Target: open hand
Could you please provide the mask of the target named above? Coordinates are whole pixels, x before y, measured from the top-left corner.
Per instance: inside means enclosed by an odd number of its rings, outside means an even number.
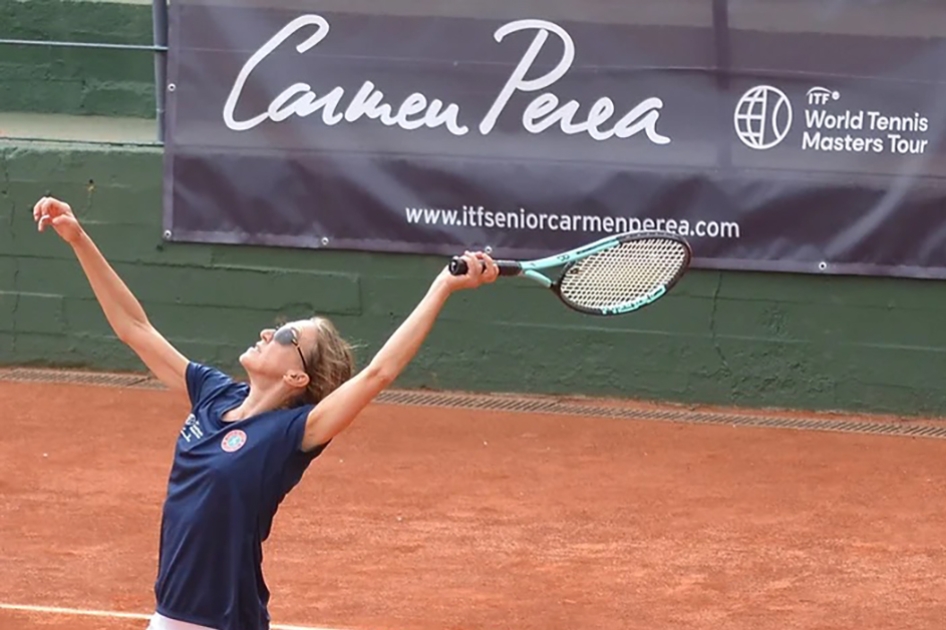
[[[51,197],[43,197],[34,206],[33,215],[38,227],[38,231],[42,232],[48,226],[52,226],[62,239],[70,244],[76,242],[82,234],[82,230],[69,204]]]

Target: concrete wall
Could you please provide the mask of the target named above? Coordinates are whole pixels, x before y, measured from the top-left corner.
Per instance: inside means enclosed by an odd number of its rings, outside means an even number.
[[[608,320],[583,317],[561,307],[549,292],[514,279],[477,292],[456,297],[400,385],[467,390],[602,394],[688,402],[931,413],[946,412],[946,396],[939,382],[946,369],[946,329],[939,324],[946,310],[946,292],[934,282],[694,271],[666,299],[635,315]],[[256,338],[257,331],[281,316],[296,317],[318,312],[332,316],[347,335],[364,344],[362,362],[372,354],[421,296],[444,260],[434,258],[224,246],[163,244],[160,237],[160,153],[153,149],[59,146],[0,143],[0,362],[141,369],[137,359],[113,338],[69,249],[52,234],[36,234],[29,209],[47,188],[71,201],[100,247],[143,302],[156,325],[192,357],[234,369],[236,356]]]
[[[146,51],[32,46],[4,44],[0,49],[0,111],[8,111],[150,117],[154,117],[153,53]],[[0,0],[0,39],[96,42],[114,44],[152,44],[151,5],[65,0]]]

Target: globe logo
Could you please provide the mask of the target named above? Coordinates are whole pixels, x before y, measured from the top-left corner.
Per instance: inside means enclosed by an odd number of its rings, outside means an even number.
[[[792,106],[786,94],[773,86],[760,85],[750,89],[741,97],[736,106],[734,117],[734,124],[737,137],[748,147],[757,150],[767,150],[782,142],[790,130],[792,123]]]

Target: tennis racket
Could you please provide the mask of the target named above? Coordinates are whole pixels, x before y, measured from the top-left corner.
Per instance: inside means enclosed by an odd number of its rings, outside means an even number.
[[[656,301],[673,287],[688,269],[693,254],[688,242],[675,233],[652,232],[630,232],[607,237],[572,250],[549,257],[526,261],[496,260],[500,276],[525,276],[552,290],[567,306],[579,312],[592,315],[611,316],[632,312]],[[453,276],[467,273],[467,264],[461,257],[454,257],[448,266]],[[554,281],[543,272],[558,267],[564,267]]]

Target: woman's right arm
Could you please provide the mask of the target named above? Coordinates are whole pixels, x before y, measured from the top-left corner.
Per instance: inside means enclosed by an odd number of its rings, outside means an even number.
[[[79,224],[68,204],[45,196],[34,206],[34,219],[42,232],[48,224],[72,247],[98,301],[110,325],[120,340],[131,348],[162,383],[172,390],[187,394],[186,371],[189,361],[151,325],[143,308]]]

